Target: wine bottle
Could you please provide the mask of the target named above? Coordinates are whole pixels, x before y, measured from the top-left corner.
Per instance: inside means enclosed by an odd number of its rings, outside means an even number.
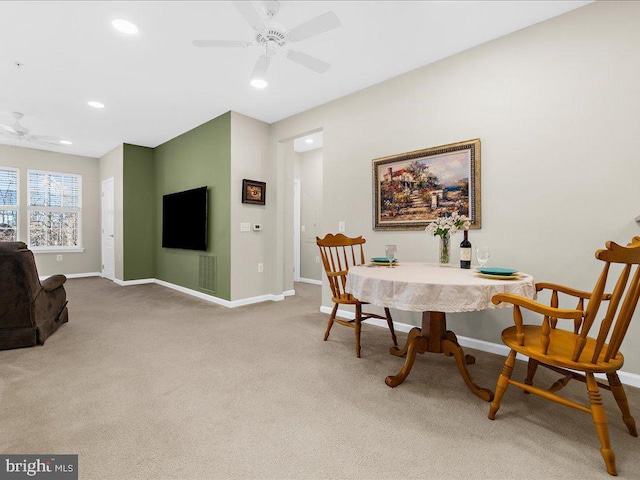
[[[465,229],[463,232],[464,234],[464,238],[460,245],[460,268],[465,269],[470,269],[471,263],[471,249],[472,245],[468,239],[468,230]]]

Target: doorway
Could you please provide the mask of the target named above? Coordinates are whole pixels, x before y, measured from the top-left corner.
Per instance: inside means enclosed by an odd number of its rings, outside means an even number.
[[[320,131],[293,139],[294,161],[293,200],[293,249],[294,281],[322,285],[322,278],[323,272],[316,241],[316,236],[323,236],[321,229],[322,220],[323,168],[323,132]]]
[[[114,179],[110,178],[102,182],[102,238],[101,242],[102,246],[102,276],[111,280],[115,280],[115,240],[114,236],[115,228],[115,219],[114,212],[115,208],[114,199]]]

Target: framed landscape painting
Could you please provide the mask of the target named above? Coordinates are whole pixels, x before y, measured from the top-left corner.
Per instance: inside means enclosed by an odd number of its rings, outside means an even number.
[[[472,228],[481,228],[480,167],[480,138],[386,157],[373,160],[373,230],[412,230],[423,229],[431,222],[442,216],[447,216],[455,212],[470,218]]]

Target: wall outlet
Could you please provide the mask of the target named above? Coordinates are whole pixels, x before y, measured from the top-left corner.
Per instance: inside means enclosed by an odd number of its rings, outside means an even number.
[[[345,222],[343,221],[339,221],[338,227],[338,231],[341,232],[345,232],[346,228],[345,227]]]
[[[264,271],[264,267],[263,263],[258,263],[258,267],[257,268],[259,273],[262,273]]]
[[[320,258],[321,257],[317,256],[315,258],[315,263],[318,264],[320,263]]]
[[[262,225],[260,224],[254,224],[253,226],[253,230],[256,231],[261,231],[262,229]]]
[[[56,255],[56,260],[57,262],[61,262],[63,260],[63,256],[61,255]]]

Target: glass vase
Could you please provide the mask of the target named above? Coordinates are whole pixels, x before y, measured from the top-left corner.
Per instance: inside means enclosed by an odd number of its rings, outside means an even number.
[[[440,236],[439,247],[439,263],[442,265],[447,265],[450,260],[451,244],[451,240],[450,236],[447,232],[446,234]]]

